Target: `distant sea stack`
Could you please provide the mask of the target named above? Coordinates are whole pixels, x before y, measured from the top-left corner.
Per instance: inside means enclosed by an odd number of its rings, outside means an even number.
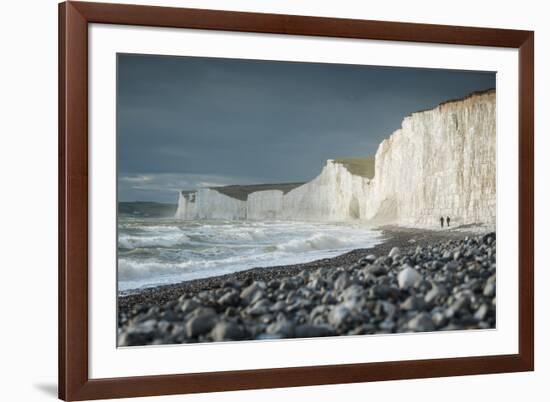
[[[433,109],[414,113],[403,120],[402,127],[381,143],[374,157],[333,159],[328,161],[318,176],[309,182],[207,188],[180,193],[176,218],[188,220],[201,219],[226,219],[328,221],[362,220],[376,224],[394,224],[416,226],[433,225],[441,216],[450,217],[453,224],[494,223],[496,214],[496,95],[494,89],[472,94],[463,99],[448,101]]]

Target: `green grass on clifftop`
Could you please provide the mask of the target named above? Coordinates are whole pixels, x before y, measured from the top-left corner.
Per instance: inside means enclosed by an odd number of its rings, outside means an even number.
[[[340,158],[334,159],[334,162],[341,164],[352,174],[372,179],[375,173],[375,156],[369,156],[367,157],[358,157]]]
[[[249,194],[254,192],[272,190],[279,190],[286,193],[297,187],[305,183],[279,183],[277,184],[267,184],[245,185],[231,185],[220,187],[211,187],[211,189],[215,190],[221,193],[230,197],[244,201],[246,201]]]

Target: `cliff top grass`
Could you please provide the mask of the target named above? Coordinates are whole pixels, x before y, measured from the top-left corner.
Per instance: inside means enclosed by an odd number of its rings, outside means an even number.
[[[407,116],[408,118],[414,114],[421,113],[434,110],[445,105],[463,101],[473,97],[487,94],[496,93],[496,88],[488,88],[490,89],[481,90],[472,92],[460,98],[451,99],[444,101],[440,103],[436,106],[432,108],[424,109],[416,111]]]
[[[132,202],[118,201],[118,213],[122,216],[147,217],[172,217],[175,213],[177,208],[177,204],[144,201],[134,201]]]
[[[334,159],[335,164],[336,163],[342,164],[351,174],[364,177],[371,179],[374,177],[375,171],[375,156],[370,156],[366,157],[356,157],[340,158]]]
[[[288,192],[295,188],[305,184],[301,182],[299,183],[282,183],[266,184],[244,185],[231,185],[220,187],[211,187],[211,189],[218,191],[218,192],[233,198],[238,199],[242,201],[246,201],[249,194],[258,191],[279,190],[286,194]]]

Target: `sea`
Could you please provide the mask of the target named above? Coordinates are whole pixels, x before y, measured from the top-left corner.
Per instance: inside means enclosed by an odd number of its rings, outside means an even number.
[[[384,241],[382,232],[370,228],[360,223],[328,223],[273,221],[183,221],[168,217],[118,216],[118,290],[121,292],[231,273],[257,267],[265,267],[303,263],[336,256],[355,249],[371,247]]]

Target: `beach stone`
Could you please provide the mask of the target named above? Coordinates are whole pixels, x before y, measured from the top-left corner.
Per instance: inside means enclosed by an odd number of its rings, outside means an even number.
[[[351,285],[345,289],[341,294],[341,298],[343,301],[356,303],[357,302],[363,300],[364,296],[364,290],[361,286],[357,285]]]
[[[240,303],[240,298],[239,293],[235,289],[231,289],[218,299],[218,304],[225,307],[230,306],[236,306]]]
[[[279,300],[270,307],[270,311],[275,313],[283,310],[286,309],[287,305],[285,301],[283,300]]]
[[[335,305],[331,310],[328,316],[329,323],[335,327],[339,327],[343,325],[351,314],[350,310],[346,306],[340,305]]]
[[[367,295],[369,299],[386,299],[389,295],[391,291],[391,290],[390,286],[383,284],[379,284],[381,285],[375,285],[371,287],[370,288]]]
[[[310,280],[307,285],[309,289],[310,288],[315,290],[319,290],[322,289],[326,287],[326,283],[325,280],[318,278],[314,278]]]
[[[243,301],[246,306],[254,301],[256,301],[264,295],[265,282],[253,282],[253,283],[241,291],[240,297]]]
[[[377,277],[388,273],[388,269],[384,266],[379,264],[373,264],[375,265],[370,265],[366,267],[363,271],[365,275],[369,274],[373,275]]]
[[[258,290],[262,290],[262,291],[266,289],[266,285],[265,282],[261,281],[252,281],[251,284],[244,288],[241,293],[241,297],[245,298],[248,297],[253,294]]]
[[[422,297],[420,296],[414,295],[410,295],[402,304],[401,302],[400,308],[404,310],[422,310],[426,307],[426,303]]]
[[[474,318],[479,321],[483,321],[485,318],[489,310],[489,308],[486,303],[479,306],[474,315]]]
[[[458,297],[457,297],[455,301],[449,306],[445,312],[445,314],[447,318],[451,318],[455,316],[457,312],[458,312],[468,306],[470,302],[468,297],[463,295],[462,295]]]
[[[440,327],[446,324],[447,320],[446,316],[444,311],[433,309],[436,310],[431,312],[432,320],[435,326],[439,328]]]
[[[294,332],[295,326],[291,321],[286,319],[283,319],[269,325],[266,329],[266,333],[270,335],[274,335],[276,334],[284,338],[289,338],[294,336]]]
[[[225,310],[224,314],[228,317],[235,316],[239,315],[240,310],[234,307],[227,307]]]
[[[358,335],[373,334],[377,332],[377,327],[375,324],[371,323],[364,323],[352,329],[348,332],[348,335]]]
[[[271,308],[271,304],[268,300],[264,299],[262,299],[251,305],[247,308],[247,311],[249,315],[253,316],[257,316],[268,313],[269,312]]]
[[[452,259],[453,258],[453,254],[449,250],[445,250],[441,258],[444,261],[448,261]]]
[[[134,315],[145,314],[149,309],[151,307],[145,304],[137,304],[132,307],[131,314]]]
[[[180,311],[186,314],[190,313],[198,307],[200,307],[200,303],[192,299],[187,299],[181,304]]]
[[[430,315],[426,313],[421,313],[412,318],[408,323],[408,328],[413,331],[418,332],[422,332],[431,331],[435,330],[434,324]]]
[[[398,284],[401,289],[408,289],[415,286],[415,284],[419,282],[422,278],[422,277],[413,267],[407,266],[399,272],[398,277]]]
[[[303,324],[305,325],[300,325],[296,327],[295,332],[295,336],[299,338],[314,337],[321,337],[330,336],[334,335],[334,330],[330,326],[326,325],[317,325]]]
[[[331,309],[327,306],[322,304],[316,306],[310,311],[309,316],[311,320],[315,319],[318,316],[323,316]]]
[[[493,276],[487,280],[487,281],[483,291],[483,295],[487,297],[494,297],[496,292],[496,284]]]
[[[148,335],[154,332],[156,328],[157,324],[157,321],[153,319],[149,319],[151,320],[144,321],[129,327],[127,333],[133,335]]]
[[[334,284],[334,288],[338,291],[340,291],[346,288],[350,285],[351,282],[348,274],[347,273],[343,273],[338,276],[338,277]]]
[[[244,330],[240,326],[232,322],[222,321],[217,323],[214,327],[211,332],[212,339],[215,341],[236,340],[246,339],[246,334]]]
[[[254,338],[257,340],[274,340],[281,339],[285,338],[280,334],[276,333],[271,334],[265,333],[260,333]]]
[[[197,315],[191,318],[185,325],[186,333],[187,337],[191,338],[195,338],[212,330],[216,323],[217,319],[216,313],[209,312],[205,312]]]
[[[240,289],[240,285],[239,282],[231,280],[226,280],[228,281],[224,281],[222,285],[223,288],[231,288]]]
[[[388,256],[392,258],[393,259],[395,259],[399,257],[401,253],[401,251],[399,247],[393,247],[389,253]]]
[[[379,316],[392,316],[396,313],[397,307],[393,304],[389,302],[382,300],[377,302],[377,304],[375,308],[375,314]]]
[[[430,266],[429,268],[433,270],[439,270],[443,268],[445,264],[443,262],[436,259],[430,262]]]
[[[441,285],[433,284],[431,289],[429,290],[425,296],[424,301],[429,304],[436,303],[440,303],[447,297],[447,293],[446,289],[442,286]]]
[[[297,287],[297,283],[290,278],[286,278],[282,280],[281,279],[279,289],[283,291],[287,291],[289,290],[296,289]]]
[[[368,255],[361,260],[367,263],[367,264],[371,264],[375,262],[377,258],[377,256],[373,254],[370,254]]]
[[[332,305],[337,303],[337,299],[336,298],[332,292],[328,292],[324,294],[321,300],[322,303],[326,305]]]
[[[181,320],[180,316],[170,309],[167,309],[163,311],[159,315],[164,321],[171,322],[179,321]]]
[[[378,325],[381,330],[385,332],[392,332],[396,328],[396,324],[391,318],[387,318]]]
[[[454,261],[449,261],[449,262],[445,264],[444,269],[445,270],[448,272],[452,273],[456,272],[459,268],[459,263],[453,260]]]
[[[486,234],[482,237],[483,244],[484,243],[490,245],[495,241],[496,237],[496,233],[494,232]]]

